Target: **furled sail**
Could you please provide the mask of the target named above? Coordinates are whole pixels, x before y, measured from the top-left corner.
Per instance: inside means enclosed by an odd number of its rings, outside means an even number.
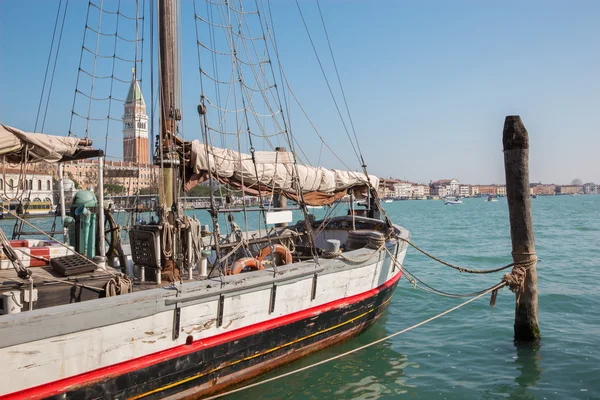
[[[72,156],[78,149],[81,139],[73,137],[66,137],[35,133],[25,132],[19,129],[5,125],[0,123],[0,157],[4,156],[8,162],[15,163],[27,162],[28,163],[45,161],[43,162],[54,163],[62,159],[64,155]]]
[[[242,190],[247,193],[257,195],[259,186],[262,193],[278,192],[294,200],[298,200],[297,195],[301,190],[305,202],[310,205],[322,205],[329,204],[341,198],[351,189],[358,198],[364,197],[370,185],[377,191],[379,182],[378,178],[372,175],[367,176],[363,173],[294,164],[294,158],[292,153],[282,152],[255,152],[255,163],[251,155],[206,145],[195,139],[191,144],[189,164],[195,174],[201,176],[200,181],[206,180],[209,172],[222,183],[231,185]]]

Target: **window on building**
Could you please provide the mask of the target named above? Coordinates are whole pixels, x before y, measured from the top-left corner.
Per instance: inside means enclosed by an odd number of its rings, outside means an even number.
[[[41,191],[42,189],[42,182],[40,178],[38,181],[38,190]]]
[[[46,190],[49,191],[51,190],[51,182],[52,181],[48,180],[46,182]]]
[[[9,180],[9,184],[10,188],[8,189],[14,189],[14,183],[13,179],[11,179]]]
[[[0,178],[0,189],[4,189],[4,184],[3,179]]]

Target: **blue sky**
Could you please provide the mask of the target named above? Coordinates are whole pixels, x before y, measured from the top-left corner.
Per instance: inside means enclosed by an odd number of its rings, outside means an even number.
[[[466,183],[504,182],[501,134],[505,115],[520,114],[531,136],[530,180],[568,184],[575,177],[600,183],[600,1],[377,1],[320,1],[321,6],[363,153],[371,173],[416,181],[455,177]],[[41,1],[0,1],[0,122],[33,131],[59,1]],[[359,167],[336,112],[293,0],[272,1],[275,30],[283,66],[294,90],[323,136],[352,169]],[[69,127],[88,2],[70,0],[45,129],[46,133],[65,134]],[[199,75],[192,1],[182,1],[182,59],[184,132],[187,138],[199,138],[199,123],[195,108],[199,100]],[[308,158],[331,168],[343,166],[321,147],[305,120],[293,108],[292,129]],[[342,103],[315,2],[306,0],[299,1],[338,100]],[[108,151],[120,155],[120,123],[110,123]],[[142,86],[147,102],[150,96],[149,67],[144,67]],[[122,78],[130,78],[130,68],[123,64],[118,72]],[[126,90],[114,88],[115,97],[125,98]],[[106,9],[116,9],[116,1],[104,0]],[[143,56],[149,61],[147,34]],[[122,0],[125,8],[131,9],[133,2]],[[110,112],[120,118],[118,106]],[[105,129],[94,133],[103,139]]]

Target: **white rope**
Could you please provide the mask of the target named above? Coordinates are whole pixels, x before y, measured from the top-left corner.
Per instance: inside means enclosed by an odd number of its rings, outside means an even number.
[[[296,374],[315,367],[341,358],[373,346],[380,343],[388,340],[394,337],[412,330],[434,320],[452,312],[464,306],[507,284],[502,282],[500,283],[477,296],[470,299],[456,306],[446,310],[436,315],[421,322],[399,331],[367,344],[351,350],[326,359],[292,371],[239,388],[206,398],[203,400],[211,400],[226,396],[254,387],[283,378],[289,376]]]

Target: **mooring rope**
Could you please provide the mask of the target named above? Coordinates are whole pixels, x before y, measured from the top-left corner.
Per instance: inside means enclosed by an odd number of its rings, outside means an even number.
[[[486,274],[498,272],[512,267],[520,267],[528,269],[539,260],[534,256],[529,260],[521,262],[514,262],[498,268],[488,270],[484,270],[470,269],[458,266],[452,264],[442,260],[436,257],[419,247],[407,239],[399,238],[401,240],[405,242],[426,256],[444,265],[459,271],[459,272],[463,272],[475,274]]]
[[[493,287],[470,293],[451,293],[442,291],[427,284],[412,273],[386,248],[386,251],[394,263],[394,264],[399,266],[405,274],[407,280],[417,289],[444,297],[455,298],[473,297],[492,289]],[[506,283],[513,292],[517,293],[524,280],[525,272],[534,265],[536,260],[530,260],[525,267],[519,266],[515,267],[511,273],[506,273],[501,281]],[[497,289],[491,293],[493,294],[489,305],[494,306],[497,295]],[[417,281],[423,285],[423,286],[418,285]]]
[[[239,388],[206,398],[203,400],[211,400],[215,399],[245,390],[289,376],[311,369],[315,367],[341,358],[365,349],[390,339],[394,337],[412,330],[452,312],[480,298],[493,291],[499,289],[508,284],[505,282],[501,282],[482,293],[458,305],[444,311],[421,322],[372,342],[348,351],[298,369],[270,378]]]

